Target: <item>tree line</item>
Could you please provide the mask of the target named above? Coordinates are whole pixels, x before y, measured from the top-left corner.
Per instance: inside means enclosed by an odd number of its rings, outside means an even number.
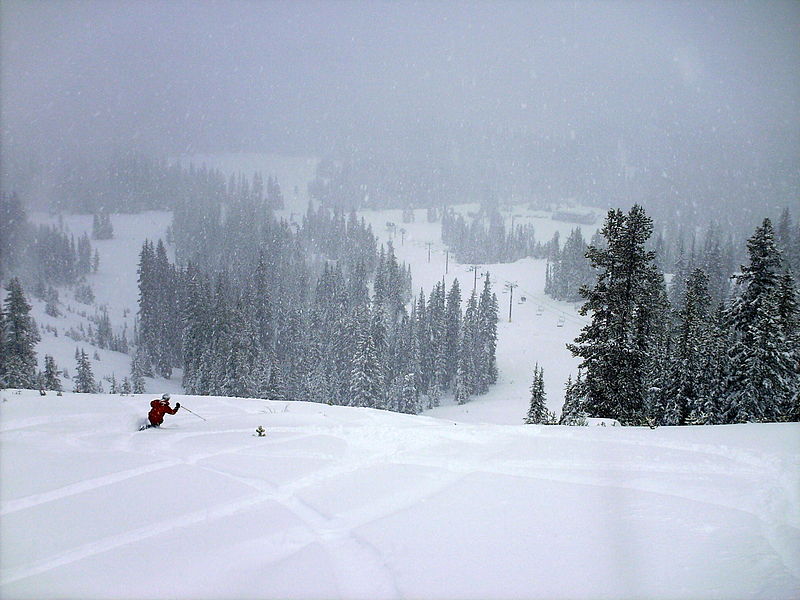
[[[92,246],[89,236],[85,233],[77,239],[65,230],[61,221],[56,225],[36,225],[30,222],[19,197],[14,194],[0,196],[0,281],[15,275],[24,278],[24,283],[42,285],[73,285],[86,275],[97,270],[100,258],[97,249]]]
[[[183,367],[187,393],[299,400],[381,408],[414,414],[437,404],[442,393],[452,389],[458,402],[466,402],[475,394],[484,393],[497,378],[496,353],[497,302],[487,277],[482,294],[472,293],[462,315],[460,286],[456,280],[446,294],[443,281],[435,285],[426,300],[423,290],[412,300],[410,268],[398,262],[391,244],[376,250],[376,240],[368,225],[354,215],[310,207],[300,224],[279,221],[251,201],[240,200],[226,205],[224,220],[215,213],[201,225],[218,239],[217,247],[227,258],[223,269],[213,251],[196,242],[191,249],[176,244],[176,254],[197,258],[182,267],[170,263],[164,243],[146,242],[141,250],[139,269],[140,305],[133,370],[136,374],[170,376],[173,367]],[[188,231],[205,219],[176,219],[173,225],[175,239],[189,239]]]
[[[526,257],[543,258],[547,256],[549,244],[536,241],[533,225],[529,224],[519,224],[510,229],[506,228],[503,218],[496,206],[484,204],[480,213],[472,216],[472,220],[468,223],[464,216],[451,209],[443,209],[441,220],[441,239],[454,253],[458,261],[467,264],[474,263],[481,264],[504,263],[512,262]]]
[[[625,424],[677,425],[800,420],[800,318],[797,283],[785,254],[787,236],[777,235],[770,219],[764,219],[747,242],[748,261],[733,278],[730,294],[719,293],[702,264],[695,264],[686,274],[677,274],[671,286],[676,303],[671,305],[664,277],[655,265],[655,252],[646,247],[653,230],[652,221],[637,204],[627,213],[611,209],[601,231],[603,244],[589,246],[586,256],[597,277],[593,285],[582,287],[580,292],[585,301],[579,312],[592,318],[568,349],[581,360],[579,377],[568,382],[562,419],[573,420],[582,416],[614,418]]]

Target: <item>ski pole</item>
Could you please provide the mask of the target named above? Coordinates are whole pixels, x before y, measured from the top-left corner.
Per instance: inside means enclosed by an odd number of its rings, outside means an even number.
[[[185,409],[185,410],[201,419],[205,421],[207,421],[208,420],[192,411],[181,404],[181,408]]]

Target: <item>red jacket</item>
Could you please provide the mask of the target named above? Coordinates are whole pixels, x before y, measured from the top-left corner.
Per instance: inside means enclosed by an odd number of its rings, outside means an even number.
[[[174,409],[170,407],[168,401],[160,399],[156,399],[151,402],[151,409],[148,415],[148,419],[152,425],[160,425],[163,423],[164,415],[167,414],[173,415],[178,411],[178,406]]]

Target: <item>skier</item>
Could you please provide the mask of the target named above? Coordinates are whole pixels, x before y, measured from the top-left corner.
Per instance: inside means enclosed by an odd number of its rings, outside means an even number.
[[[162,395],[161,399],[155,399],[150,403],[151,409],[148,415],[149,425],[146,427],[159,427],[163,423],[164,415],[167,414],[174,415],[180,407],[180,403],[176,403],[175,409],[171,408],[169,404],[170,400],[170,393],[166,393]]]

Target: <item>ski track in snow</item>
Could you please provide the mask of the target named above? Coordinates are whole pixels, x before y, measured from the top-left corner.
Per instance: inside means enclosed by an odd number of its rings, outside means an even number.
[[[215,451],[191,453],[183,458],[172,458],[67,485],[61,488],[3,503],[0,514],[4,515],[181,464],[193,465],[242,483],[256,491],[250,495],[87,543],[4,573],[0,580],[4,586],[114,549],[198,523],[219,520],[267,501],[275,501],[301,520],[303,527],[266,536],[264,544],[276,550],[268,557],[271,562],[283,560],[311,543],[321,543],[335,568],[339,596],[350,598],[399,598],[403,595],[381,552],[357,535],[358,528],[396,513],[444,490],[470,475],[484,473],[616,489],[674,497],[746,513],[759,521],[765,538],[793,577],[800,582],[800,568],[793,562],[800,533],[787,519],[786,511],[766,504],[759,510],[745,508],[720,496],[711,498],[694,493],[659,490],[657,486],[611,481],[590,469],[597,464],[566,461],[506,460],[493,456],[488,468],[483,454],[471,459],[436,458],[423,454],[428,446],[449,439],[464,443],[475,443],[475,429],[465,426],[456,431],[442,425],[421,443],[419,438],[405,439],[403,429],[394,432],[378,424],[363,427],[366,439],[353,443],[355,436],[344,427],[309,428],[308,432],[271,440],[276,449],[288,442],[309,439],[321,434],[336,437],[346,444],[345,456],[329,467],[321,468],[280,487],[260,479],[244,477],[202,463],[207,459],[263,446],[263,440],[251,440]],[[356,508],[328,517],[302,500],[298,493],[330,480],[386,463],[434,469],[441,475],[436,480],[368,506]],[[676,467],[662,464],[637,465],[635,471],[645,473],[735,475],[758,476],[763,483],[762,498],[776,497],[775,487],[787,492],[786,476],[768,457],[722,446],[678,442],[615,439],[609,443],[688,452],[724,460],[725,464]],[[144,455],[161,455],[188,440],[222,434],[250,432],[247,428],[195,432],[161,431],[170,434],[149,447]],[[630,462],[605,463],[606,471],[622,470],[631,474]],[[275,427],[269,433],[296,433],[297,427]],[[142,454],[132,448],[133,434],[118,446]],[[7,430],[12,431],[31,426],[30,419]],[[91,434],[82,434],[82,445],[91,440]],[[542,435],[539,431],[524,431],[529,435]],[[504,432],[492,432],[489,436],[503,436]],[[367,413],[373,423],[377,418]]]

